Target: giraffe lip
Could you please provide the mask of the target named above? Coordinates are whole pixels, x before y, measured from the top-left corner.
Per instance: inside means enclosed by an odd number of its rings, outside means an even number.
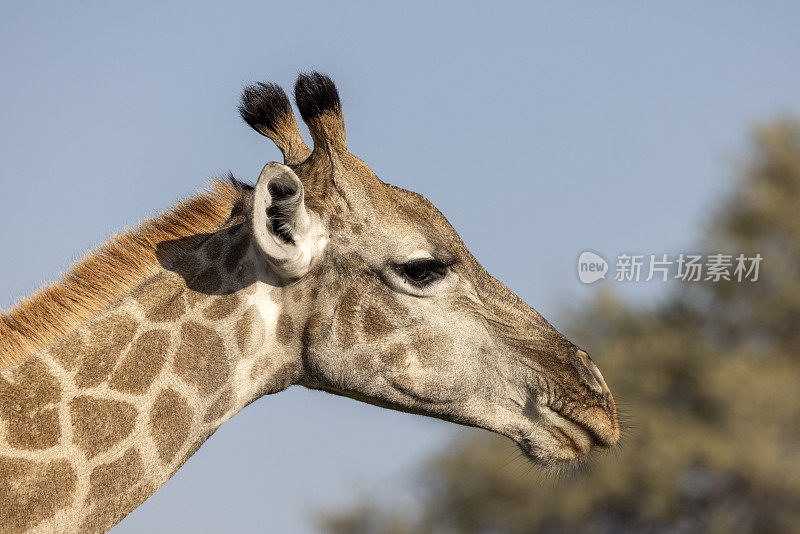
[[[592,439],[592,447],[607,448],[616,444],[620,436],[620,429],[613,400],[610,401],[611,408],[592,407],[583,409],[576,414],[570,413],[566,410],[558,410],[548,405],[544,406],[548,411],[562,420],[567,422],[573,427],[580,430]]]
[[[595,429],[587,425],[568,416],[562,412],[547,407],[552,413],[562,421],[567,423],[566,427],[571,431],[576,433],[590,440],[590,449],[594,447],[600,447],[605,446],[605,440],[598,433]],[[569,437],[572,441],[576,441],[572,437],[560,427],[553,426]]]
[[[519,446],[527,456],[537,464],[545,466],[561,466],[571,464],[584,459],[595,447],[602,446],[603,442],[590,428],[545,404],[539,404],[534,408],[535,413],[528,412],[532,426],[518,442]]]

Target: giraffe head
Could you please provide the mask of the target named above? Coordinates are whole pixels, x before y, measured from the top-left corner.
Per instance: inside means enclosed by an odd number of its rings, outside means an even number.
[[[296,103],[313,139],[313,152],[304,144],[287,96],[277,85],[261,84],[245,89],[240,112],[247,123],[277,144],[286,162],[266,164],[253,191],[252,232],[265,269],[272,271],[294,298],[284,298],[284,311],[305,325],[298,331],[297,356],[303,364],[297,383],[392,409],[431,416],[496,432],[514,440],[528,457],[542,465],[559,466],[584,457],[594,448],[612,446],[619,438],[619,427],[614,400],[602,376],[588,354],[570,342],[541,316],[482,268],[445,218],[424,196],[381,182],[364,162],[348,152],[338,92],[329,77],[314,73],[299,77],[295,89]]]

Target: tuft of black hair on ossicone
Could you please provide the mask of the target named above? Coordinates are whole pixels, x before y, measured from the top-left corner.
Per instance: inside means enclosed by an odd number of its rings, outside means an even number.
[[[292,114],[291,104],[288,97],[282,88],[276,84],[259,82],[245,88],[242,95],[241,103],[238,109],[243,120],[250,126],[261,134],[270,137],[269,132],[276,132],[276,122],[281,118]]]
[[[295,102],[304,121],[308,123],[326,111],[333,111],[340,114],[341,106],[338,92],[334,83],[329,77],[316,71],[300,74],[295,85]]]

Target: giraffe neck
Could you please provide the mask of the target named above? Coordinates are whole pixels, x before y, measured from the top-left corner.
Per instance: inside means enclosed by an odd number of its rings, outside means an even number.
[[[165,483],[220,425],[257,397],[285,389],[300,372],[299,342],[281,305],[283,290],[269,280],[245,229],[236,227],[220,232],[170,268],[155,275],[99,315],[43,351],[0,372],[0,532],[105,532]]]

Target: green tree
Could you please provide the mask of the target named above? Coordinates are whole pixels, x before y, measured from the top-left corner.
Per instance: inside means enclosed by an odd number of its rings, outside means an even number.
[[[412,512],[368,501],[343,512],[320,514],[319,525],[330,534],[417,533],[510,534],[544,532],[800,532],[800,316],[800,123],[785,118],[754,129],[749,153],[739,165],[734,185],[713,214],[704,240],[706,252],[763,255],[758,282],[683,283],[669,300],[655,309],[642,309],[603,294],[574,319],[571,337],[597,355],[629,426],[620,448],[595,458],[582,473],[557,479],[532,473],[522,460],[513,461],[509,442],[484,432],[466,431],[467,438],[429,460],[420,471],[418,504]]]

